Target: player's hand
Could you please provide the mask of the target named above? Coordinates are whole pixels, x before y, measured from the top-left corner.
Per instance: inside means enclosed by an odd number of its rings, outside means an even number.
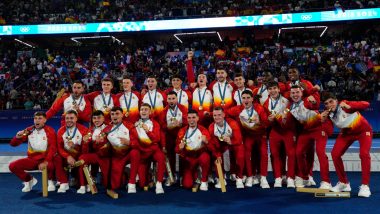
[[[341,102],[340,105],[342,108],[347,109],[351,109],[351,105],[350,107],[347,103],[344,102]]]
[[[129,140],[126,138],[119,137],[121,145],[122,144],[123,145],[127,145],[127,147],[130,143],[130,140]]]
[[[202,135],[201,140],[202,138],[202,142],[205,142],[203,143],[208,144],[208,141],[206,136],[204,135]]]
[[[268,120],[271,122],[274,121],[275,117],[275,114],[271,114],[268,116]]]
[[[38,169],[42,171],[44,169],[47,167],[48,163],[49,162],[45,161],[43,162],[38,165]]]
[[[222,158],[221,157],[217,157],[216,161],[215,159],[215,164],[216,164],[220,163],[221,165],[222,161]]]
[[[75,162],[75,160],[72,156],[68,156],[67,159],[67,163],[72,166],[74,166]]]
[[[316,99],[311,95],[307,98],[310,103],[315,104],[316,103]]]

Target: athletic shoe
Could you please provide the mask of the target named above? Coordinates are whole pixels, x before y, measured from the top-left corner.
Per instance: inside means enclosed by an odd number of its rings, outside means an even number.
[[[331,191],[336,192],[350,192],[351,190],[350,184],[348,182],[347,184],[340,182],[338,182],[335,186],[330,189]]]
[[[22,188],[22,192],[30,192],[32,190],[33,186],[37,184],[38,180],[33,177],[32,178],[30,181],[24,182],[23,181],[24,187]]]

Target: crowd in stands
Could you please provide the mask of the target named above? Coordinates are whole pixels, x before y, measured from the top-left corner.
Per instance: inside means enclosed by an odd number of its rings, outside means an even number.
[[[125,0],[88,0],[84,1],[68,0],[23,0],[17,1],[5,0],[0,2],[0,25],[11,24],[74,23],[99,22],[132,21],[169,19],[201,17],[230,16],[258,15],[268,14],[289,13],[309,11],[334,10],[338,8],[347,9],[352,9],[374,7],[380,6],[380,0],[365,0],[361,1],[351,0],[330,1],[308,0],[232,0],[222,1],[200,0],[165,0],[149,1]]]
[[[360,100],[379,100],[380,77],[380,46],[378,33],[370,29],[359,36],[355,36],[345,32],[341,35],[327,34],[321,38],[317,34],[303,33],[283,34],[280,38],[268,41],[255,42],[254,35],[247,35],[232,41],[227,37],[221,42],[214,39],[207,39],[193,40],[189,43],[180,43],[175,40],[154,42],[150,41],[122,45],[111,43],[102,45],[102,51],[93,48],[91,52],[84,52],[82,47],[67,47],[54,50],[42,50],[37,48],[32,51],[18,51],[23,49],[15,44],[0,44],[0,109],[46,109],[51,105],[59,91],[63,88],[69,89],[72,81],[80,79],[86,84],[88,92],[100,89],[100,80],[107,76],[120,81],[123,75],[133,75],[136,89],[141,90],[144,86],[145,77],[152,74],[158,77],[159,87],[163,89],[169,87],[171,74],[179,74],[186,79],[186,68],[185,63],[187,50],[195,50],[193,64],[197,73],[206,73],[211,81],[214,77],[216,65],[224,64],[232,79],[235,72],[243,72],[246,78],[253,80],[255,84],[259,84],[263,71],[270,71],[278,81],[286,82],[288,66],[297,65],[302,76],[315,84],[319,84],[323,91],[331,91],[336,93],[339,99]],[[121,88],[116,81],[116,90]]]

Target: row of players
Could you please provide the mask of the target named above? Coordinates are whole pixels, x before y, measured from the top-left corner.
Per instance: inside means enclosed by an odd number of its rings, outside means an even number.
[[[133,83],[128,77],[123,79],[124,94],[114,95],[110,93],[113,85],[111,79],[103,79],[102,84],[103,92],[93,92],[83,97],[83,84],[79,82],[73,83],[73,93],[62,97],[56,101],[46,114],[48,119],[63,108],[64,112],[62,121],[64,133],[62,149],[59,153],[70,164],[76,162],[66,154],[74,145],[82,145],[80,141],[72,144],[68,139],[76,129],[69,129],[66,119],[68,113],[75,109],[78,121],[87,122],[90,116],[92,102],[95,112],[101,111],[105,118],[105,124],[113,123],[107,132],[121,129],[112,117],[114,106],[121,106],[121,120],[135,124],[141,159],[149,161],[139,161],[141,172],[140,181],[142,185],[146,183],[146,167],[152,157],[158,164],[157,178],[163,178],[165,165],[160,160],[162,156],[152,155],[161,150],[168,155],[172,170],[175,165],[175,152],[179,153],[184,161],[182,173],[184,186],[188,187],[193,181],[191,172],[198,163],[203,168],[201,189],[207,189],[206,180],[210,165],[203,163],[211,157],[221,162],[221,154],[228,149],[231,154],[231,171],[236,177],[236,187],[243,188],[243,173],[247,176],[245,186],[251,186],[259,181],[262,188],[270,188],[266,178],[268,165],[267,136],[269,140],[276,187],[281,186],[281,177],[285,172],[285,168],[287,164],[287,187],[303,187],[312,172],[314,156],[314,142],[321,169],[321,188],[337,191],[351,191],[341,157],[347,149],[355,140],[359,140],[362,166],[362,183],[358,196],[369,197],[370,157],[369,152],[372,140],[372,129],[365,119],[358,111],[368,107],[369,103],[343,101],[339,103],[334,95],[328,94],[324,98],[326,110],[321,113],[317,112],[320,103],[319,88],[306,80],[300,79],[297,69],[291,68],[288,73],[290,81],[286,85],[271,81],[271,75],[267,72],[263,84],[256,88],[250,89],[245,87],[243,75],[237,74],[234,79],[234,84],[226,81],[227,73],[223,70],[217,70],[217,80],[207,90],[207,77],[202,74],[198,75],[197,85],[192,83],[193,94],[181,89],[181,80],[177,77],[172,78],[173,88],[166,94],[156,89],[157,82],[153,76],[147,79],[148,91],[143,93],[141,102],[138,93],[131,90]],[[325,150],[327,139],[333,129],[333,123],[342,130],[332,151],[333,160],[339,179],[338,184],[332,188],[329,176],[328,161]],[[106,133],[102,140],[109,141],[112,148],[131,143],[131,139],[123,143],[121,139],[113,142]],[[134,178],[131,171],[128,191],[135,192]],[[26,189],[30,188],[35,180],[24,176]],[[192,115],[200,120],[195,125],[197,129],[191,128],[190,119]],[[156,192],[163,192],[161,183],[163,179],[157,179]],[[118,177],[111,188],[118,188],[121,181]],[[199,127],[209,127],[209,134],[194,135],[208,129]],[[143,114],[145,108],[149,123],[145,125]],[[185,117],[189,103],[193,107]],[[155,121],[159,121],[160,127],[154,129]],[[63,179],[61,191],[67,188]],[[210,144],[208,135],[215,136]],[[177,141],[172,136],[181,136]],[[82,185],[79,192],[83,192],[84,185]],[[255,95],[259,95],[257,102],[255,100]],[[260,181],[255,177],[260,175]],[[237,103],[235,107],[233,99]],[[97,139],[96,135],[91,139]],[[226,113],[228,119],[224,118]],[[269,133],[267,127],[271,128]],[[58,142],[60,137],[58,131]],[[190,173],[186,174],[188,168]]]

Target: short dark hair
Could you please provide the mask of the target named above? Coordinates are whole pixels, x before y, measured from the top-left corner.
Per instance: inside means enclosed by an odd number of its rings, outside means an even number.
[[[302,90],[303,88],[299,85],[292,85],[290,89],[297,89],[297,88]]]
[[[167,96],[168,94],[168,96],[171,95],[175,95],[177,98],[177,93],[175,91],[172,91],[168,92]]]
[[[100,110],[96,110],[92,113],[92,117],[95,116],[104,116],[104,113]]]
[[[108,77],[106,77],[102,79],[101,82],[111,82],[112,85],[114,85],[114,81],[110,78]]]
[[[129,75],[124,75],[123,77],[123,81],[124,79],[128,79],[132,81],[132,77]]]
[[[65,113],[67,114],[74,114],[77,118],[78,114],[77,111],[73,110],[70,110]]]
[[[81,80],[76,80],[73,82],[73,86],[75,84],[81,84],[82,86],[86,86],[85,85]]]
[[[171,79],[172,80],[176,78],[181,80],[182,81],[183,81],[182,77],[180,75],[176,74],[172,76]]]
[[[274,81],[270,81],[266,84],[267,86],[267,88],[274,87],[278,87],[279,89],[279,85],[278,82]]]
[[[214,111],[218,110],[222,110],[220,111],[224,112],[224,109],[220,106],[218,106],[213,109]]]
[[[197,111],[193,109],[189,109],[188,111],[188,115],[191,114],[196,114],[198,117],[198,112]]]
[[[331,98],[332,99],[337,100],[337,99],[336,95],[330,92],[326,92],[322,94],[322,99],[321,99],[323,102]]]
[[[236,73],[234,77],[235,78],[239,77],[243,77],[244,79],[244,77],[243,73]]]
[[[111,112],[114,112],[119,111],[123,112],[122,108],[118,106],[114,106],[113,108],[112,106]]]
[[[34,113],[34,117],[38,116],[42,116],[42,117],[46,118],[46,113],[41,111],[38,111]]]
[[[252,91],[248,90],[244,90],[242,93],[242,95],[247,94],[251,96],[252,98],[253,96],[253,95]]]
[[[140,110],[142,106],[143,107],[144,106],[150,108],[148,109],[152,109],[151,105],[147,103],[142,103],[140,107]]]

